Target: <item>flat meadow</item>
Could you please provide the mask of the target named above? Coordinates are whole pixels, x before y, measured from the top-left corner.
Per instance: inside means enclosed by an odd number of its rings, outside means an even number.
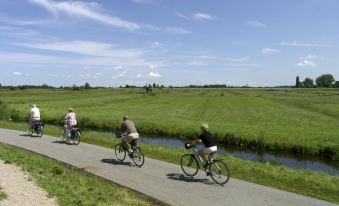
[[[12,111],[12,117],[14,121],[25,121],[31,104],[36,103],[41,111],[41,115],[44,122],[52,124],[61,124],[68,107],[74,107],[81,127],[85,129],[94,129],[114,131],[119,124],[123,115],[128,114],[142,134],[169,137],[185,136],[190,139],[199,134],[199,127],[202,122],[208,122],[210,129],[219,142],[249,148],[258,148],[275,151],[285,151],[324,156],[335,160],[339,160],[339,90],[335,89],[276,89],[264,88],[260,89],[248,88],[240,89],[234,88],[212,89],[203,88],[199,89],[170,88],[154,89],[152,93],[146,93],[144,89],[138,88],[131,89],[85,89],[77,91],[53,89],[0,90],[0,101],[5,102]]]

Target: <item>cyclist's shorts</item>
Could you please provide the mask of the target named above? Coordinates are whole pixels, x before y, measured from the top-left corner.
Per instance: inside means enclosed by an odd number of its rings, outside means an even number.
[[[130,143],[134,140],[139,138],[139,134],[137,133],[131,133],[127,135],[122,138],[123,141],[127,143]]]
[[[200,151],[204,151],[202,152],[209,154],[213,152],[217,152],[217,146],[213,146],[211,147],[205,148]]]

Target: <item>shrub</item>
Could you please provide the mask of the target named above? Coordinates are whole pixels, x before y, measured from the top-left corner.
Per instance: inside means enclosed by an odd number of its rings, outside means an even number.
[[[1,101],[0,102],[0,119],[5,120],[3,119],[8,119],[9,117],[9,111],[8,106],[5,102]]]

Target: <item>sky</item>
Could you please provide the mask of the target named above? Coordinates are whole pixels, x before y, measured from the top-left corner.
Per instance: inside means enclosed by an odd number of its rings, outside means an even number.
[[[339,1],[335,0],[184,0],[99,0],[95,1],[37,0],[0,0],[0,85],[21,85],[25,84],[38,85],[46,84],[56,86],[83,85],[87,82],[94,86],[144,85],[148,83],[181,86],[194,84],[198,85],[213,84],[264,86],[293,85],[297,75],[302,80],[308,77],[314,79],[322,74],[330,73],[339,80],[339,67],[337,61],[339,50]]]

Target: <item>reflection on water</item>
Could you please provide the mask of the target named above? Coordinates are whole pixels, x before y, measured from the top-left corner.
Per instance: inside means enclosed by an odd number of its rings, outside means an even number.
[[[247,150],[235,147],[223,145],[224,146],[218,145],[218,153],[223,154],[227,154],[246,160],[258,161],[260,162],[286,166],[290,168],[305,169],[325,172],[331,175],[339,175],[339,162],[323,159],[315,157],[303,157],[299,155],[288,154],[286,153],[280,153],[266,152],[251,150]],[[157,144],[164,145],[172,147],[183,147],[183,143],[178,139],[164,138],[146,137],[142,137],[144,143],[149,144]],[[95,134],[113,137],[116,135],[111,132],[89,132]]]

